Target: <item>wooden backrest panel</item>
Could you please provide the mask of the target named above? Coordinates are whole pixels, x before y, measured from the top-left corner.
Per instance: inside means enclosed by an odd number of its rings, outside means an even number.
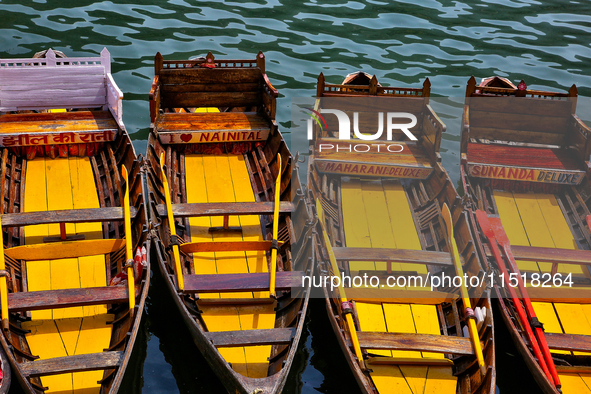
[[[45,59],[0,59],[0,111],[35,110],[62,108],[91,108],[102,107],[106,110],[108,106],[107,89],[107,76],[110,72],[110,55],[106,48],[101,53],[101,57],[73,58],[65,58],[57,59],[53,51],[49,49]]]
[[[152,102],[151,107],[151,116],[153,123],[159,115],[156,110],[187,107],[256,107],[266,113],[271,120],[275,117],[277,91],[272,87],[265,74],[264,55],[260,51],[254,60],[217,60],[210,52],[206,57],[192,60],[164,60],[159,52],[155,58],[155,77],[150,98]]]
[[[468,119],[466,119],[469,130],[463,129],[462,142],[462,152],[465,153],[469,138],[508,141],[512,142],[567,146],[568,142],[573,131],[572,118],[576,104],[577,88],[573,85],[568,93],[546,92],[527,89],[524,82],[517,88],[508,81],[503,82],[499,79],[500,86],[477,86],[473,76],[468,83],[466,91],[466,102],[468,110]],[[469,131],[469,136],[465,133]]]

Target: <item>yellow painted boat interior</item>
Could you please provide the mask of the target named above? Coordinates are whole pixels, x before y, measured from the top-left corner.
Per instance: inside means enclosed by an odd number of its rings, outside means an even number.
[[[23,328],[31,331],[26,337],[32,354],[42,359],[101,352],[110,345],[113,315],[109,315],[105,305],[35,311],[31,312],[31,321],[22,324]],[[92,208],[99,208],[99,201],[94,176],[89,157],[52,158],[39,158],[27,161],[24,206],[24,212]],[[77,258],[26,262],[28,290],[35,291],[106,286],[105,255],[96,255]],[[41,377],[42,385],[48,387],[47,393],[100,393],[100,384],[96,383],[102,379],[103,371],[98,370]],[[59,224],[43,224],[24,227],[25,245],[42,243],[45,236],[60,236]],[[87,239],[102,239],[102,223],[80,223],[78,224],[66,224],[67,235],[84,234]]]
[[[519,193],[494,191],[494,197],[503,226],[512,245],[524,246],[549,247],[567,249],[578,249],[569,227],[553,194],[529,193]],[[532,302],[536,314],[544,326],[546,332],[591,335],[591,305],[538,302]],[[569,374],[559,373],[562,386],[562,393],[567,394],[578,394],[591,393],[591,374]],[[550,273],[552,264],[521,261],[517,261],[518,267],[523,271]],[[563,264],[558,266],[558,272],[565,274],[571,272],[575,275],[583,272],[580,266]],[[568,353],[570,352],[553,350],[557,353]],[[575,352],[575,355],[585,353]]]
[[[209,155],[194,154],[185,156],[186,185],[187,203],[225,202],[256,202],[243,155]],[[207,330],[211,332],[240,330],[265,329],[275,328],[275,302],[266,304],[231,306],[226,305],[220,306],[200,305]],[[249,252],[221,252],[193,253],[195,274],[218,274],[268,272],[266,253],[263,251]],[[207,232],[210,227],[222,227],[224,217],[193,217],[189,219],[191,242],[203,242],[258,241],[264,239],[259,216],[255,215],[230,216],[229,227],[241,226],[242,233]],[[271,346],[221,347],[219,352],[235,371],[245,376],[256,378],[267,377]],[[269,298],[269,292],[245,292],[241,293],[224,293],[200,294],[200,298]]]
[[[341,185],[342,209],[346,246],[351,247],[392,248],[422,250],[406,193],[400,184],[376,180],[370,181],[342,178]],[[361,331],[369,331],[430,334],[441,335],[436,305],[355,302]],[[371,365],[371,377],[379,393],[415,394],[432,393],[456,393],[457,379],[452,373],[452,366]],[[399,358],[444,358],[443,354],[409,351],[368,350],[370,353]],[[362,270],[386,270],[386,262],[364,262],[350,262],[351,276]],[[427,271],[425,266],[414,264],[392,264],[392,271],[412,271],[425,275]]]

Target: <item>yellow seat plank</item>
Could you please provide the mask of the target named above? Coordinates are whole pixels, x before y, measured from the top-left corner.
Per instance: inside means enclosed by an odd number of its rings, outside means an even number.
[[[361,193],[361,182],[357,179],[341,180],[341,196],[342,204],[343,224],[347,247],[371,247],[371,243],[367,219],[363,209],[363,199]],[[375,265],[373,261],[356,261],[348,263],[352,275],[361,270],[375,270]]]
[[[227,155],[214,156],[210,155],[204,155],[203,159],[208,199],[209,202],[236,202]],[[215,252],[217,274],[234,273],[248,273],[248,267],[245,252]],[[242,234],[231,232],[227,233],[223,232],[215,232],[213,235],[213,241],[223,241],[227,242],[236,241],[242,241]],[[238,292],[236,293],[221,293],[220,298],[252,298],[252,292]],[[223,217],[211,217],[212,226],[217,227],[223,227]],[[240,225],[238,217],[234,216],[229,216],[229,227],[236,227]]]
[[[192,175],[186,179],[187,202],[254,202],[255,198],[243,155],[222,155],[216,156],[186,155],[185,160],[186,173]],[[209,331],[222,331],[273,328],[275,324],[274,304],[235,307],[229,306],[202,306],[204,320]],[[268,272],[266,252],[232,252],[194,253],[195,274],[227,273]],[[264,240],[258,216],[249,215],[230,216],[230,226],[241,226],[242,233],[227,233],[217,232],[212,235],[208,231],[210,226],[223,226],[223,217],[190,218],[192,242],[230,241],[259,241]],[[220,348],[220,353],[232,366],[234,370],[246,376],[257,378],[266,377],[271,346],[254,346],[250,347]],[[253,297],[253,292],[213,294],[213,297]],[[255,297],[269,297],[269,292],[256,292]]]
[[[58,158],[44,161],[46,165],[47,203],[47,210],[58,210],[73,209],[73,205],[70,169],[68,158]],[[74,288],[80,288],[80,276],[77,258],[69,258],[68,259],[50,260],[50,268],[51,290]],[[74,307],[70,308],[54,309],[53,314],[54,319],[79,317],[83,316],[83,311],[82,307]],[[60,236],[60,224],[49,224],[49,236]],[[75,225],[69,223],[65,225],[67,234],[75,234]]]
[[[65,349],[68,356],[74,355],[79,337],[82,322],[82,318],[67,318],[65,319],[58,319],[54,320],[56,326],[58,330]]]
[[[236,202],[255,202],[254,194],[244,158],[242,155],[228,155],[228,161],[229,163]],[[242,241],[260,241],[264,240],[259,217],[255,215],[238,215],[240,225],[242,229]],[[268,272],[268,267],[266,255],[265,251],[249,251],[245,253],[248,266],[248,272],[252,273],[259,272]],[[253,292],[255,298],[269,298],[269,292]]]
[[[361,181],[361,193],[363,200],[363,205],[359,207],[358,215],[361,215],[364,209],[367,222],[369,226],[369,233],[372,248],[397,248],[397,244],[392,233],[392,228],[391,221],[387,213],[388,209],[384,192],[381,181]],[[376,270],[386,271],[386,262],[374,262]],[[400,263],[392,263],[392,270],[401,270]]]
[[[82,322],[81,331],[76,348],[75,355],[98,353],[109,347],[112,331],[112,326],[106,323],[114,321],[114,315],[110,314],[99,314],[99,315],[83,317]],[[97,382],[102,379],[104,371],[99,370],[95,371],[89,371],[73,373],[73,385],[75,393],[92,394],[98,394],[100,391],[100,386]]]
[[[409,203],[402,185],[390,182],[383,182],[383,187],[386,198],[391,226],[397,248],[401,249],[416,250],[423,250],[419,239]],[[417,264],[409,264],[405,263],[400,265],[402,270],[415,271],[421,274],[427,274],[427,267]]]
[[[209,306],[202,305],[200,308],[208,330],[209,332],[228,331],[241,330],[240,319],[237,307],[229,306]],[[234,370],[242,375],[247,376],[245,352],[243,347],[226,347],[217,349],[227,362],[231,363]]]
[[[27,162],[25,184],[24,212],[47,211],[47,191],[46,187],[45,162],[45,158],[39,158]],[[46,279],[50,277],[50,265],[49,260],[44,260],[40,261],[26,262],[28,291],[37,291],[50,290],[51,286],[50,281]],[[43,238],[48,236],[48,225],[44,224],[29,226],[25,226],[25,245],[41,243]],[[51,310],[43,310],[41,311],[31,311],[31,320],[51,319],[53,315]]]
[[[201,155],[185,155],[185,168],[186,174],[191,174],[186,179],[187,202],[192,203],[201,203],[208,202],[207,195],[207,186],[205,182],[205,177],[203,165],[203,160]],[[191,238],[192,242],[210,242],[214,239],[208,230],[211,226],[211,217],[191,217],[189,220]],[[194,266],[195,274],[213,274],[217,273],[214,252],[204,252],[202,253],[193,253]],[[200,294],[200,298],[219,298],[219,293]]]
[[[96,183],[89,157],[70,157],[69,160],[71,179],[73,202],[74,209],[96,208],[100,208]],[[97,255],[93,256],[78,257],[80,279],[80,285],[82,288],[89,287],[99,287],[106,286],[106,272],[105,259],[104,255]],[[102,223],[75,223],[75,229],[76,233],[85,235],[85,239],[103,239],[103,227]],[[105,314],[107,311],[107,305],[97,305],[95,306],[83,306],[83,312],[84,316],[91,316],[99,314]]]
[[[452,374],[449,367],[444,367],[430,366],[428,372],[426,383],[424,390],[424,394],[456,393],[457,384],[457,377]]]
[[[374,371],[370,374],[375,386],[378,388],[379,394],[415,394],[410,388],[400,369],[396,366],[371,365],[371,369]]]
[[[412,315],[417,333],[424,334],[441,335],[441,331],[436,305],[429,305],[411,304]],[[444,358],[444,355],[440,353],[436,353],[422,352],[422,356],[428,358]]]
[[[538,204],[543,215],[549,231],[554,243],[554,247],[565,249],[578,249],[571,231],[554,195],[550,194],[536,194]],[[558,264],[558,272],[565,274],[571,273],[576,274],[582,274],[583,272],[581,266],[566,264]]]
[[[416,333],[411,307],[409,304],[397,304],[383,303],[382,307],[386,323],[387,332],[408,333]],[[420,358],[422,353],[415,351],[407,351],[395,350],[391,352],[393,357],[408,358],[415,357]]]
[[[562,384],[561,390],[563,394],[591,394],[591,391],[583,378],[577,374],[564,374],[560,373],[559,377]]]
[[[512,245],[527,246],[531,246],[520,217],[519,212],[512,193],[508,192],[494,191],[494,197],[498,211],[500,217],[505,231],[509,240]],[[520,270],[525,271],[539,272],[539,268],[537,262],[523,261],[518,260],[516,262]]]
[[[38,355],[40,360],[58,357],[64,357],[68,355],[65,348],[54,320],[37,320],[35,321],[23,322],[22,327],[27,330],[32,331],[25,335],[30,349],[33,355]],[[41,381],[44,386],[49,387],[45,393],[49,393],[72,392],[72,373],[47,376],[42,377]]]

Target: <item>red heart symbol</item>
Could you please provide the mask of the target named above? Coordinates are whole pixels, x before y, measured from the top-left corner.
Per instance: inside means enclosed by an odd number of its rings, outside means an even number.
[[[180,139],[184,142],[189,142],[192,138],[192,134],[181,134]]]

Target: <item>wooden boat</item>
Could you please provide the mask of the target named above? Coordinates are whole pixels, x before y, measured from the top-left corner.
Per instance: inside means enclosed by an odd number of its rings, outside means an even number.
[[[0,204],[3,252],[0,256],[0,294],[2,326],[0,341],[9,359],[14,374],[26,393],[114,393],[118,391],[136,338],[149,285],[149,244],[147,240],[147,217],[143,199],[145,195],[139,163],[121,117],[122,94],[110,75],[110,53],[105,48],[99,57],[58,59],[50,49],[44,58],[0,60],[0,139],[1,195]]]
[[[455,275],[451,250],[452,238],[460,251],[463,268],[468,275],[483,275],[461,202],[450,179],[440,163],[439,146],[445,127],[429,105],[430,82],[426,80],[422,88],[397,88],[381,87],[376,78],[360,73],[348,76],[342,85],[327,84],[321,73],[318,79],[316,116],[327,108],[359,113],[359,129],[375,131],[377,125],[369,120],[379,111],[405,111],[417,117],[419,125],[410,129],[418,142],[407,141],[400,129],[390,142],[384,138],[371,141],[337,139],[334,130],[338,130],[333,116],[325,115],[323,127],[315,127],[311,141],[308,183],[313,200],[317,200],[323,214],[319,214],[318,261],[327,262],[334,256],[334,263],[319,266],[332,275],[361,276],[365,274],[380,277],[378,288],[365,288],[348,285],[337,291],[324,286],[327,311],[333,329],[361,390],[365,393],[493,393],[495,389],[494,329],[488,290],[481,286],[472,289],[470,301],[477,313],[484,368],[480,369],[470,338],[465,335],[467,304],[448,288],[429,289],[428,275]],[[448,237],[443,216],[445,205],[451,207],[454,237]],[[383,288],[389,276],[409,279],[398,287]],[[423,288],[416,278],[411,285],[410,277],[425,279]],[[396,146],[396,154],[388,153],[391,146]],[[352,323],[347,323],[348,316],[353,316]]]
[[[150,94],[151,126],[147,156],[151,219],[157,224],[154,245],[160,268],[171,294],[192,334],[194,341],[230,393],[279,393],[283,387],[299,342],[308,304],[309,288],[301,288],[301,276],[312,272],[312,226],[297,173],[292,171],[294,161],[277,127],[275,112],[277,92],[270,83],[265,73],[264,55],[260,52],[254,60],[217,60],[210,52],[205,59],[175,61],[164,60],[158,52],[155,59],[155,77]]]
[[[537,382],[545,393],[565,393],[590,393],[591,362],[588,356],[591,331],[591,311],[589,304],[589,265],[591,261],[591,215],[591,185],[590,180],[591,129],[576,116],[577,89],[574,84],[567,93],[529,90],[523,80],[517,87],[507,79],[496,77],[484,79],[479,85],[473,77],[468,81],[462,131],[462,177],[473,229],[478,234],[484,233],[475,214],[479,210],[484,212],[484,221],[494,226],[494,238],[475,236],[480,254],[495,262],[492,250],[498,244],[506,248],[499,265],[510,265],[509,253],[513,255],[518,269],[527,286],[526,293],[517,294],[512,301],[508,286],[497,280],[495,286],[502,316],[516,345]],[[529,324],[530,314],[519,316],[519,311],[528,308],[529,301],[536,319],[543,324],[545,332],[537,339],[538,324]],[[552,362],[544,354],[543,340],[547,342]],[[503,230],[509,241],[497,237],[497,230]],[[528,340],[529,325],[537,340]],[[556,369],[559,385],[552,374],[552,363]],[[537,351],[532,343],[538,343],[540,357],[534,356]]]

